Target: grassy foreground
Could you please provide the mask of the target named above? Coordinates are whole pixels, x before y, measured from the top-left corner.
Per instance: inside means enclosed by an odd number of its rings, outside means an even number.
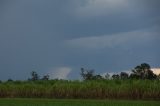
[[[160,100],[160,81],[158,80],[114,80],[94,81],[58,81],[52,80],[54,81],[38,81],[32,82],[27,81],[21,82],[16,81],[14,82],[5,82],[0,84],[0,98],[43,98],[62,99],[117,99],[122,100],[120,99],[127,100]]]
[[[52,99],[54,100],[50,99],[0,99],[0,106],[160,106],[160,101],[133,101],[117,100],[119,101],[113,100],[77,100],[69,99],[71,100],[63,99]]]

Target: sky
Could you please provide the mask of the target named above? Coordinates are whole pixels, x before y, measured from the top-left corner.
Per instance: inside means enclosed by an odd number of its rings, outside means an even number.
[[[36,71],[41,76],[49,73],[51,79],[57,78],[62,79],[80,79],[80,68],[90,69],[94,69],[97,74],[102,74],[108,72],[118,72],[132,69],[136,66],[144,62],[150,64],[154,68],[160,67],[160,0],[0,0],[0,80],[6,80],[10,78],[16,80],[24,80],[30,78],[30,71]]]

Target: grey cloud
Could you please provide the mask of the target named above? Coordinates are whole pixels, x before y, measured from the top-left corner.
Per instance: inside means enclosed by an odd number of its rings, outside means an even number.
[[[100,37],[96,36],[90,37],[79,38],[66,41],[67,44],[72,47],[84,49],[99,49],[110,48],[114,48],[118,46],[130,45],[133,46],[146,44],[150,42],[154,42],[156,38],[157,39],[159,39],[160,38],[159,36],[159,32],[150,32],[143,30],[141,31],[136,31],[120,33],[116,34],[108,35],[98,36]]]
[[[95,0],[95,2],[100,2],[95,4],[90,0],[20,0],[0,0],[0,71],[0,79],[6,79],[10,77],[17,79],[27,79],[31,70],[36,70],[40,73],[45,73],[49,67],[70,66],[76,71],[71,71],[72,77],[79,73],[79,69],[81,66],[85,66],[101,70],[109,69],[115,71],[119,69],[128,68],[131,64],[135,65],[143,61],[148,61],[153,65],[157,66],[159,62],[159,57],[160,52],[159,47],[159,37],[154,34],[159,32],[160,20],[159,9],[160,5],[159,0],[119,0],[121,1],[125,1],[112,7],[103,0]],[[146,40],[142,42],[139,40],[132,41],[131,38],[136,39],[132,34],[139,29],[141,31],[135,34],[141,34],[142,40],[146,36]],[[144,28],[146,33],[153,34],[154,38],[143,33]],[[105,0],[113,5],[116,2],[112,0]],[[82,49],[87,47],[84,45],[89,45],[88,48],[93,48],[86,51]],[[153,30],[148,29],[154,26],[158,26]],[[66,45],[65,40],[70,44]],[[130,32],[128,37],[126,32]],[[132,59],[131,63],[127,62]],[[104,49],[98,49],[99,47]]]

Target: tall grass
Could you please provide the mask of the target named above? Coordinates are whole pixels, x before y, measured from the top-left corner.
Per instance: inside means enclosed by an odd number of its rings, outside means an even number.
[[[55,98],[72,99],[76,99],[74,98],[81,99],[155,99],[160,100],[160,81],[158,80],[107,80],[87,81],[73,81],[55,80],[52,80],[48,81],[25,81],[21,82],[21,81],[10,82],[6,82],[0,83],[0,97],[3,98]]]

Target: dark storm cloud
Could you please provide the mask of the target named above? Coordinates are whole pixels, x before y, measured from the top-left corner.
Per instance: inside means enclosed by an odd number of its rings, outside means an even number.
[[[142,62],[148,62],[155,67],[159,65],[160,62],[157,54],[160,53],[159,43],[160,13],[159,15],[160,5],[159,0],[133,0],[135,1],[127,0],[121,0],[117,1],[111,0],[39,0],[1,0],[0,3],[0,70],[0,79],[6,79],[10,77],[16,79],[26,79],[29,75],[30,71],[35,70],[41,73],[47,73],[51,71],[50,69],[67,69],[72,70],[70,78],[74,78],[78,73],[80,67],[84,67],[95,68],[101,73],[108,70],[115,71],[128,69]],[[133,32],[138,31],[136,34],[140,34],[143,36],[139,37],[138,35],[134,36]],[[142,41],[135,38],[144,40],[146,36],[146,41],[140,42]],[[132,37],[136,42],[132,41]],[[63,74],[62,74],[64,76],[68,76]],[[153,34],[157,33],[157,35]],[[115,67],[111,66],[115,65]]]

